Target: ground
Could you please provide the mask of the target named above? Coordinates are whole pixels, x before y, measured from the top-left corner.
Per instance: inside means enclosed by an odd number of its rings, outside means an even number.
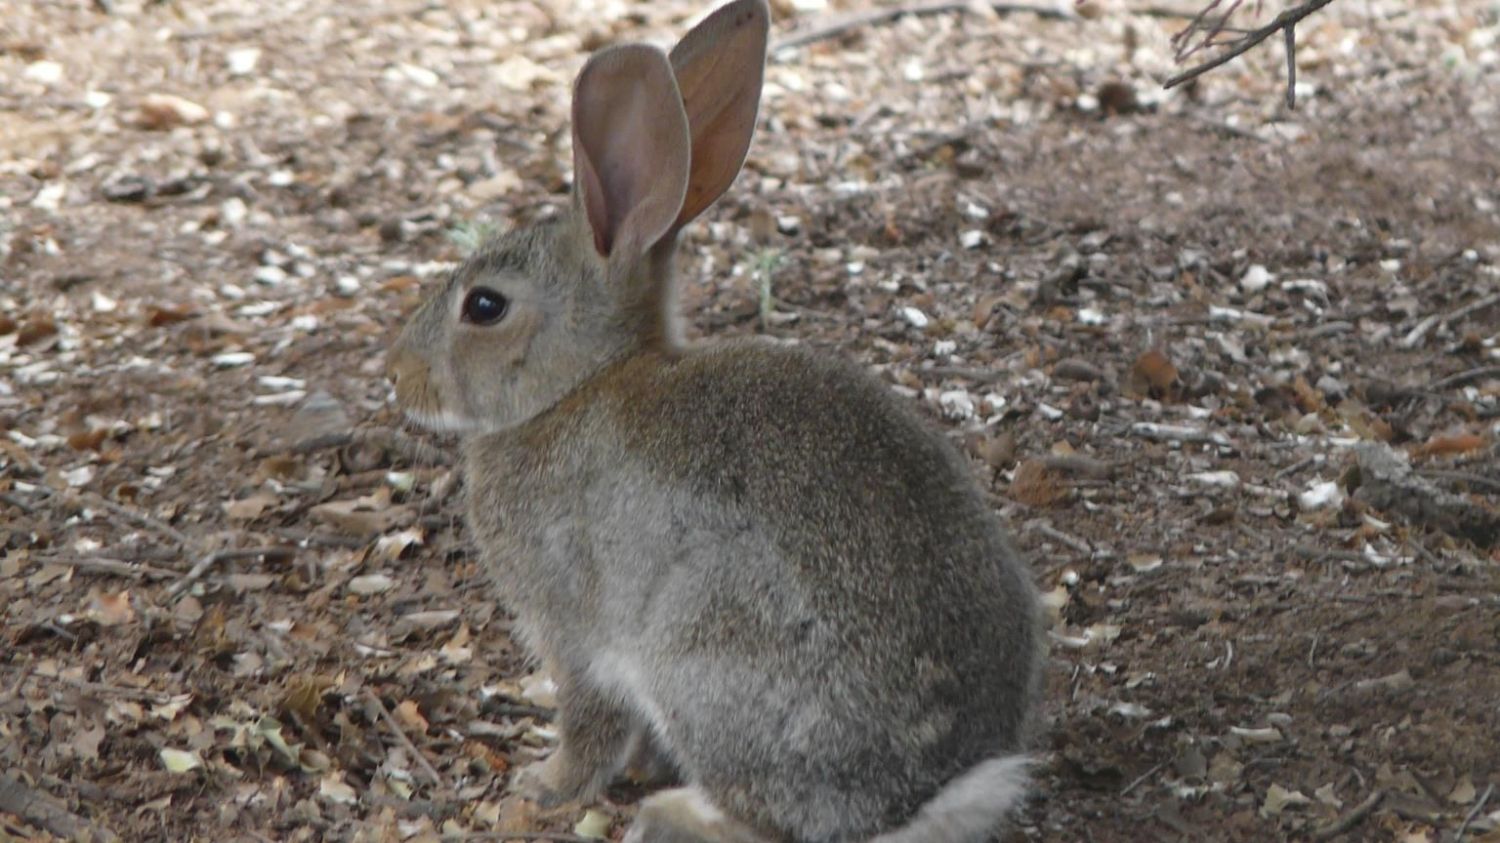
[[[1298,28],[1298,103],[1287,110],[1281,38],[1182,89],[1163,91],[1180,16],[1142,3],[1091,4],[1054,15],[957,11],[864,23],[772,56],[757,142],[737,186],[684,238],[682,306],[696,336],[767,334],[860,359],[963,446],[1030,559],[1050,609],[1051,671],[1033,792],[1008,841],[1500,840],[1500,470],[1500,6],[1447,0],[1335,2]],[[547,747],[549,702],[486,587],[457,516],[451,441],[404,430],[389,404],[382,352],[423,289],[489,230],[524,223],[567,201],[567,84],[589,49],[630,37],[667,43],[702,10],[697,3],[315,0],[281,3],[35,0],[0,16],[0,748],[0,839],[78,835],[131,840],[506,839],[505,831],[622,836],[640,791],[617,788],[604,803],[545,811],[508,793],[513,771]],[[778,2],[774,37],[809,32],[866,3]],[[1380,458],[1411,475],[1390,485],[1374,466]]]

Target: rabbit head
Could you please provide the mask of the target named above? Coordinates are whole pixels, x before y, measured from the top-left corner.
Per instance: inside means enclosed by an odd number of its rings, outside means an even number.
[[[629,44],[602,50],[587,61],[574,84],[572,106],[574,181],[572,204],[559,218],[502,235],[475,253],[414,313],[388,356],[388,373],[395,382],[398,403],[416,422],[442,430],[493,431],[518,425],[548,408],[609,362],[643,349],[673,349],[679,342],[669,275],[679,231],[722,195],[738,173],[750,144],[758,106],[769,23],[766,0],[736,0],[713,13],[676,45],[670,56],[648,45]]]

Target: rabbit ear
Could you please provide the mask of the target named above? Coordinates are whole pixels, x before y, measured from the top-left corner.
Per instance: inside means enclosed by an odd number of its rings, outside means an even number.
[[[718,199],[731,184],[744,162],[754,130],[764,73],[770,14],[766,0],[736,0],[719,8],[684,36],[669,54],[691,131],[691,167],[686,198],[672,229],[674,234]]]
[[[584,65],[575,84],[572,108],[576,197],[586,216],[597,252],[612,262],[635,262],[669,231],[680,211],[687,187],[690,156],[688,128],[676,82],[666,57],[659,49],[641,44],[628,44],[598,52]]]

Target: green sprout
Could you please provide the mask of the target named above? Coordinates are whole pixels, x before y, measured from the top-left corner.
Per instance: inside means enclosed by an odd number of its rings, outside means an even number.
[[[487,241],[501,231],[501,226],[489,218],[481,218],[474,220],[464,220],[455,224],[446,232],[446,236],[465,257],[474,253]]]
[[[782,255],[780,249],[768,248],[756,252],[751,259],[752,274],[758,286],[759,296],[759,318],[762,331],[768,330],[770,317],[775,304],[772,279],[775,271],[781,263]]]

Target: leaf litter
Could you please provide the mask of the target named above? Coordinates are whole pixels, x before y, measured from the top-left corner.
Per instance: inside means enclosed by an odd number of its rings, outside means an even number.
[[[1180,92],[1161,93],[1175,20],[1129,2],[1057,22],[1028,15],[913,15],[776,53],[770,66],[761,132],[739,185],[684,239],[682,303],[695,335],[768,334],[845,352],[871,367],[963,446],[1033,562],[1050,618],[1055,666],[1033,797],[1010,835],[1015,840],[1257,840],[1337,832],[1349,839],[1430,840],[1497,835],[1500,555],[1496,545],[1500,225],[1491,162],[1499,158],[1494,11],[1428,1],[1328,8],[1299,27],[1303,92],[1293,113],[1281,107],[1279,58],[1252,54]],[[555,689],[524,660],[465,543],[446,440],[398,438],[381,376],[385,343],[406,310],[482,233],[530,221],[567,190],[566,85],[587,50],[621,38],[668,38],[704,9],[683,0],[639,6],[630,16],[594,3],[304,4],[263,20],[220,0],[186,7],[119,0],[106,4],[20,4],[3,34],[0,139],[0,752],[0,792],[37,796],[126,839],[254,831],[279,840],[544,830],[619,837],[640,789],[614,788],[603,804],[544,810],[509,793],[512,771],[547,751]],[[774,4],[781,35],[862,6],[822,1]],[[70,836],[0,802],[0,822],[33,839]],[[144,68],[179,67],[169,87]]]

